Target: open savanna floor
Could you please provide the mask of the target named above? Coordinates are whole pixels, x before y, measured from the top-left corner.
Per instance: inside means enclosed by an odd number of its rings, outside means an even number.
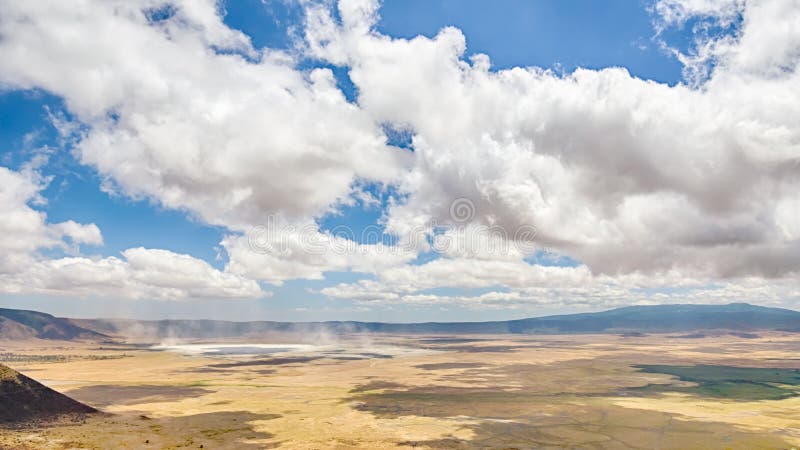
[[[330,352],[324,355],[298,353],[245,357],[191,356],[134,345],[0,342],[0,361],[78,400],[102,410],[104,414],[63,418],[55,422],[7,425],[0,429],[0,448],[71,449],[75,448],[132,449],[163,448],[305,448],[608,448],[612,449],[691,448],[800,448],[800,353],[798,335],[774,333],[748,339],[728,335],[708,337],[582,335],[578,336],[488,336],[433,337],[373,336],[369,345],[417,349],[391,357],[371,355],[364,339],[341,340],[342,347],[360,347],[361,356],[353,357],[352,351]]]

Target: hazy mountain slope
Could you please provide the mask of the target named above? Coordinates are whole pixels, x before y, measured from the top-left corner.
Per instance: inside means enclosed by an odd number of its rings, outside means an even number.
[[[102,333],[141,338],[204,338],[261,335],[286,332],[319,333],[375,332],[420,334],[425,333],[463,334],[467,333],[500,334],[508,333],[527,334],[650,332],[678,332],[706,330],[764,331],[771,330],[800,331],[800,312],[786,309],[763,307],[740,303],[724,305],[668,305],[624,307],[603,312],[550,316],[507,321],[478,322],[420,323],[401,324],[370,322],[312,322],[296,323],[263,321],[253,322],[238,322],[203,320],[175,320],[147,321],[106,319],[74,320],[80,326],[96,330]]]
[[[18,339],[33,338],[62,340],[85,339],[102,339],[108,337],[99,333],[76,325],[68,319],[54,317],[49,314],[33,311],[0,308],[0,339]]]
[[[741,303],[733,303],[726,305],[662,305],[625,307],[597,313],[578,314],[554,316],[518,320],[509,322],[511,332],[520,333],[543,333],[557,331],[579,333],[626,331],[649,332],[670,332],[704,330],[729,330],[748,331],[771,330],[800,330],[800,312],[781,308],[770,308]]]
[[[0,364],[0,415],[0,422],[8,422],[48,418],[59,415],[73,413],[88,413],[97,412],[94,408],[87,406],[49,388],[34,380],[13,370],[6,366]]]

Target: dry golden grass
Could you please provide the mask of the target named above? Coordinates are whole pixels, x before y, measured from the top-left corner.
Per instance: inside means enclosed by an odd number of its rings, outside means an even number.
[[[77,448],[285,448],[289,449],[350,448],[563,448],[790,448],[800,443],[800,397],[765,401],[738,401],[675,393],[653,393],[631,389],[651,384],[685,384],[668,375],[640,372],[633,364],[712,364],[758,367],[797,367],[799,346],[794,335],[774,333],[752,340],[726,336],[697,339],[676,339],[661,335],[639,337],[597,336],[476,337],[477,341],[439,343],[414,337],[378,336],[375,342],[431,350],[392,358],[277,360],[264,356],[251,359],[189,356],[140,348],[45,342],[0,342],[0,352],[26,356],[8,365],[80,401],[99,407],[105,414],[78,420],[69,417],[51,424],[0,429],[0,448],[68,449]],[[71,355],[64,361],[46,355]]]

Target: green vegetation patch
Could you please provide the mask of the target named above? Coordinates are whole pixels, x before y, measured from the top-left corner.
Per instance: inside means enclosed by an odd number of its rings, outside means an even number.
[[[671,384],[652,384],[636,389],[651,392],[684,392],[701,396],[745,401],[762,400],[778,400],[796,396],[800,387],[800,369],[772,368],[754,368],[714,365],[697,365],[689,366],[667,365],[637,365],[636,367],[647,373],[658,373],[672,375],[683,381],[695,383],[695,386],[682,386]]]

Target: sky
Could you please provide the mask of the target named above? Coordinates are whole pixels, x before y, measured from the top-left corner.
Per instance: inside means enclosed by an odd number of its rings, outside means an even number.
[[[800,309],[800,0],[483,1],[473,0],[119,0],[71,2],[0,2],[0,307],[33,309],[71,317],[202,318],[237,320],[362,320],[396,322],[492,320],[605,309],[636,304],[745,302]]]

